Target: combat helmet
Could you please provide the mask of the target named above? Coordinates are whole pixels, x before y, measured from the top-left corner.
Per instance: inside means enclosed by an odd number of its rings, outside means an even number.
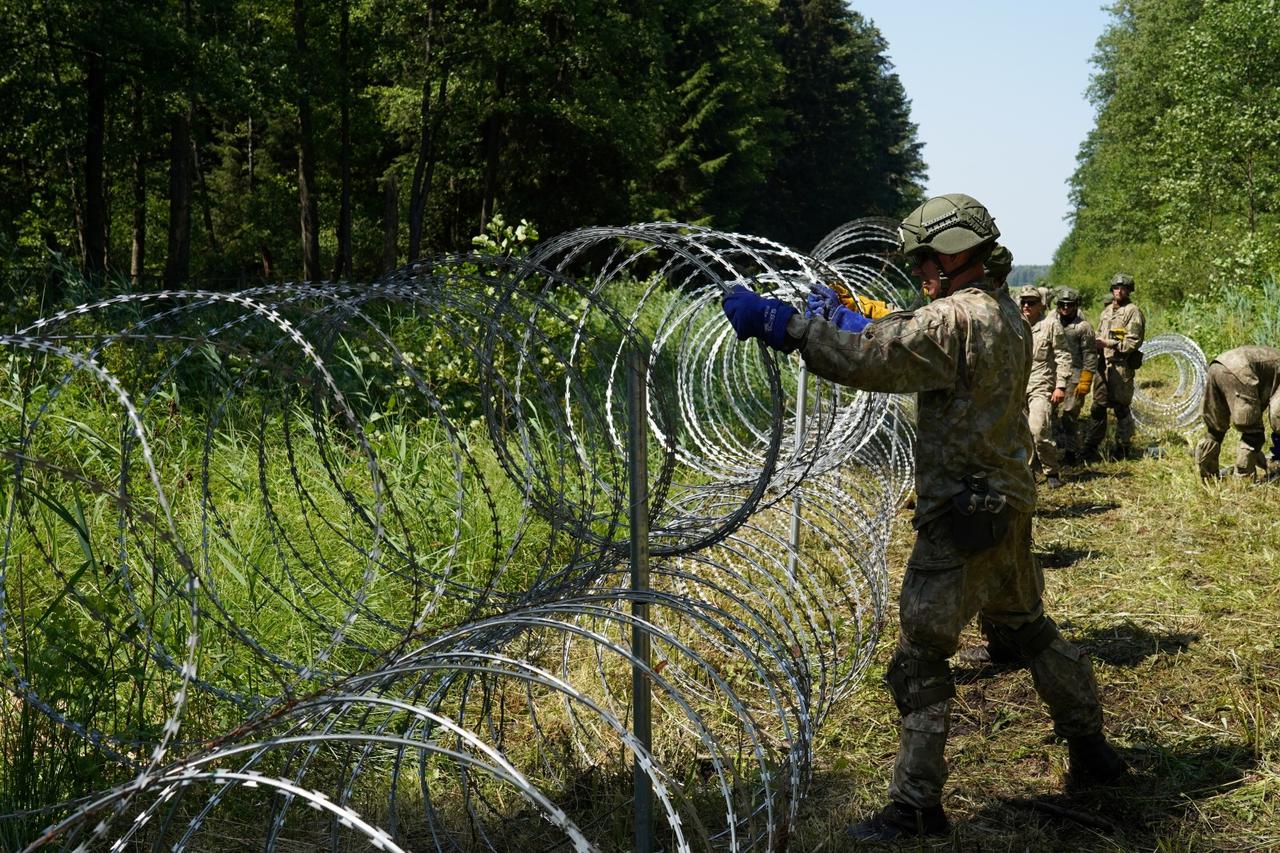
[[[949,255],[993,244],[1001,234],[993,218],[982,204],[968,195],[956,193],[931,198],[913,211],[902,221],[899,230],[903,253],[910,258],[928,250]]]
[[[1110,287],[1122,286],[1126,288],[1131,292],[1135,289],[1134,278],[1126,273],[1116,273],[1111,280]]]
[[[1067,286],[1062,286],[1057,289],[1055,296],[1057,304],[1074,304],[1078,305],[1080,301],[1080,292],[1074,288]]]
[[[1020,303],[1023,300],[1031,299],[1044,304],[1042,290],[1038,287],[1032,284],[1027,284],[1018,289],[1017,294],[1017,298]]]
[[[997,243],[993,247],[985,263],[987,275],[997,283],[1002,283],[1007,279],[1011,271],[1013,263],[1013,257],[1011,251],[1002,244]]]

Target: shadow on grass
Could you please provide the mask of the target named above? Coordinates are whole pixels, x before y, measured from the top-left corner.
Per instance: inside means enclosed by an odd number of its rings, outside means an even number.
[[[1047,551],[1035,551],[1034,555],[1043,569],[1059,569],[1069,567],[1079,560],[1090,556],[1096,552],[1090,550],[1055,546]]]
[[[971,826],[1018,836],[1034,835],[1040,843],[1052,838],[1052,849],[1122,849],[1156,849],[1161,842],[1181,836],[1193,819],[1197,801],[1215,797],[1240,785],[1258,760],[1245,744],[1233,740],[1202,745],[1188,745],[1167,749],[1157,744],[1119,750],[1131,767],[1131,774],[1120,784],[1073,790],[1033,797],[1002,797],[969,817]]]
[[[1053,519],[1062,519],[1081,518],[1105,513],[1120,508],[1118,503],[1109,501],[1100,503],[1089,501],[1079,501],[1077,502],[1043,510],[1037,510],[1037,515],[1042,518]]]
[[[1200,639],[1200,635],[1193,633],[1163,633],[1151,631],[1128,620],[1109,626],[1072,634],[1072,641],[1084,649],[1095,659],[1114,666],[1133,666],[1155,655],[1176,655],[1183,652]]]

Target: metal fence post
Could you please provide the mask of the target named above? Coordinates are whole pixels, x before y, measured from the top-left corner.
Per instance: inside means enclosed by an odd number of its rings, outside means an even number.
[[[632,630],[632,651],[634,658],[632,678],[633,708],[633,733],[647,754],[652,751],[650,682],[648,676],[650,661],[650,636],[640,623],[649,621],[649,606],[645,597],[649,590],[649,530],[647,476],[647,370],[646,355],[632,347],[628,354],[630,530],[631,586],[633,594],[632,615],[636,621]],[[652,803],[653,793],[648,776],[637,758],[634,774],[635,853],[651,853],[653,846]]]

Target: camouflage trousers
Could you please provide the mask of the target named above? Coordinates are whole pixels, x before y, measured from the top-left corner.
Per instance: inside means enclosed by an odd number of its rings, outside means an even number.
[[[1059,452],[1054,438],[1052,424],[1054,407],[1044,392],[1039,391],[1028,395],[1027,404],[1028,425],[1033,439],[1033,469],[1037,461],[1046,476],[1059,476]]]
[[[977,614],[997,629],[1012,631],[1042,619],[1043,575],[1031,552],[1031,513],[1011,511],[1010,527],[1001,542],[984,551],[965,555],[956,548],[946,516],[927,523],[919,529],[901,589],[897,654],[933,669],[955,654],[962,629]],[[1102,712],[1089,658],[1059,635],[1051,621],[1046,628],[1052,638],[1029,662],[1035,688],[1047,707],[1058,735],[1072,737],[1102,732]],[[900,717],[900,743],[890,790],[891,799],[920,809],[939,804],[947,773],[944,751],[949,727],[949,698],[906,711]],[[907,680],[913,689],[923,691],[953,683],[948,669],[947,674]]]
[[[1090,413],[1090,423],[1086,441],[1086,450],[1096,450],[1105,438],[1107,427],[1107,409],[1114,410],[1116,418],[1115,443],[1120,446],[1128,446],[1131,442],[1136,428],[1130,406],[1134,394],[1135,382],[1135,370],[1126,364],[1116,364],[1109,358],[1102,370],[1102,375],[1096,378],[1093,387],[1093,401]]]
[[[1053,421],[1053,429],[1054,439],[1060,454],[1078,454],[1080,449],[1079,440],[1079,417],[1083,408],[1084,398],[1076,393],[1075,384],[1068,388],[1066,399],[1055,410]]]

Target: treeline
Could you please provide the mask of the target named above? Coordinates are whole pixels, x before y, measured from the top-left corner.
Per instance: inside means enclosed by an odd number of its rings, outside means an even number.
[[[315,279],[371,276],[423,254],[466,246],[496,214],[532,220],[544,235],[587,224],[676,219],[763,234],[803,249],[852,216],[903,213],[919,200],[924,168],[904,92],[885,56],[886,43],[873,24],[837,0],[484,0],[477,2],[406,0],[0,0],[0,40],[7,62],[0,93],[9,120],[0,126],[0,236],[8,263],[62,254],[92,275],[119,274],[177,285],[194,279],[255,276]]]
[[[1280,270],[1280,4],[1274,0],[1119,0],[1112,8],[1113,21],[1098,42],[1090,94],[1097,111],[1096,125],[1082,146],[1071,185],[1074,213],[1073,229],[1054,257],[1053,280],[1104,290],[1107,278],[1118,269],[1132,272],[1138,280],[1138,297],[1174,305],[1188,301],[1212,302],[1227,291],[1245,288],[1261,294],[1264,284]]]

